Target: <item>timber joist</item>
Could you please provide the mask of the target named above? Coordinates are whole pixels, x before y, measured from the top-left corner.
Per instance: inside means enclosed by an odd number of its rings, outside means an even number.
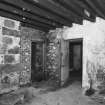
[[[51,28],[43,26],[42,26],[39,24],[34,23],[28,19],[22,17],[22,16],[14,14],[16,15],[13,14],[13,13],[3,10],[0,9],[0,15],[4,17],[10,18],[24,23],[31,24],[31,26],[36,27],[36,29],[40,28],[39,29],[43,31],[47,31]],[[38,27],[39,28],[37,28],[37,27]]]
[[[51,29],[59,28],[65,26],[67,26],[72,27],[72,23],[80,24],[80,25],[82,24],[84,19],[89,20],[87,21],[95,22],[96,16],[100,17],[104,19],[105,19],[105,1],[103,0],[0,0],[0,15],[3,16],[17,20],[22,22],[22,25],[32,27],[45,31],[47,31]]]
[[[37,15],[38,16],[39,15],[40,16],[39,19],[40,17],[45,19],[46,18],[48,19],[46,20],[53,21],[53,24],[57,23],[61,25],[58,26],[63,25],[71,26],[71,23],[67,23],[69,22],[65,20],[58,16],[52,14],[52,13],[45,11],[42,9],[41,9],[38,7],[28,2],[25,2],[21,0],[2,0],[4,1],[10,5],[11,5],[15,6],[15,4],[17,8],[20,8],[32,13]]]

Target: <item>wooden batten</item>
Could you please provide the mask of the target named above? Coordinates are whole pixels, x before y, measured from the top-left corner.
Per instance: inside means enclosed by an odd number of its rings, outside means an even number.
[[[75,14],[71,11],[68,10],[62,6],[54,2],[51,2],[47,0],[43,1],[44,0],[39,0],[39,2],[32,2],[32,0],[28,0],[28,1],[33,3],[38,6],[44,10],[51,12],[53,14],[57,15],[61,17],[69,22],[74,22],[80,24],[82,23],[82,17],[79,16]],[[77,18],[79,19],[74,19]]]
[[[72,11],[76,14],[82,17],[82,18],[90,21],[93,22],[95,21],[95,17],[94,19],[95,15],[92,14],[94,13],[90,14],[92,16],[88,17],[84,12],[84,8],[80,7],[81,6],[75,5],[75,3],[71,0],[62,0],[64,1],[60,0],[59,0],[61,5],[68,9],[70,11]],[[54,1],[55,1],[56,0],[54,0]]]
[[[38,7],[28,2],[23,0],[24,1],[18,0],[3,0],[6,2],[15,6],[17,6],[21,8],[26,8],[24,9],[29,10],[34,13],[42,16],[43,17],[45,17],[49,19],[50,21],[50,19],[55,21],[64,25],[71,26],[71,23],[70,23],[64,19],[63,19],[60,17],[53,14]]]
[[[0,9],[1,15],[5,15],[5,18],[6,17],[15,18],[15,20],[20,20],[22,22],[27,22],[30,24],[32,23],[33,26],[41,27],[47,30],[49,29],[50,30],[63,27],[63,26],[67,26],[71,27],[72,25],[72,23],[81,24],[79,25],[83,24],[83,20],[85,19],[91,21],[91,22],[95,22],[96,18],[96,16],[98,16],[104,19],[105,19],[105,12],[104,14],[105,8],[105,1],[103,0],[99,1],[101,0],[1,0],[0,3]],[[23,16],[25,19],[26,20],[22,20]],[[5,14],[9,14],[9,16],[8,16]],[[7,13],[8,12],[10,13]],[[12,17],[13,16],[15,17]],[[17,16],[17,19],[16,18]]]
[[[41,19],[38,17],[32,14],[22,10],[15,7],[12,7],[12,6],[8,4],[0,3],[0,9],[6,10],[7,11],[15,13],[13,14],[18,14],[27,18],[29,18],[35,21],[36,23],[36,21],[41,22],[44,24],[48,25],[49,26],[53,26],[60,27],[61,26],[59,23],[59,25],[53,22],[54,23],[50,22],[49,24],[49,21],[47,21],[44,19],[43,18]]]
[[[42,27],[36,26],[33,25],[27,22],[21,22],[21,26],[26,27],[34,28],[35,29],[39,30],[40,28],[41,31],[48,32],[49,30],[50,29],[46,29]]]
[[[33,23],[32,21],[28,20],[23,20],[23,17],[20,16],[15,14],[15,16],[13,13],[6,11],[0,9],[0,15],[4,17],[5,17],[16,20],[18,21],[27,23],[33,25],[34,28],[35,26],[39,27],[39,29],[43,30],[41,29],[46,30],[44,31],[51,29],[49,27],[45,27],[40,25],[40,24]]]
[[[101,9],[97,8],[97,7],[93,1],[91,0],[89,0],[85,2],[89,3],[87,4],[91,6],[90,7],[94,10],[92,11],[96,12],[97,16],[99,16],[103,18],[105,18],[105,15],[102,13],[103,12],[99,10]]]

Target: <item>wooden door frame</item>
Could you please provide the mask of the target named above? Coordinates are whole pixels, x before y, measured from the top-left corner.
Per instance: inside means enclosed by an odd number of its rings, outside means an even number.
[[[74,38],[74,39],[69,39],[69,48],[70,48],[70,43],[75,43],[76,44],[77,43],[77,44],[81,44],[81,46],[82,48],[81,48],[82,51],[81,51],[81,54],[82,56],[81,56],[82,58],[81,59],[82,59],[81,61],[81,64],[82,64],[82,81],[81,82],[83,81],[83,38]],[[69,53],[70,53],[70,49],[69,49]],[[70,63],[70,59],[69,59],[69,63]],[[70,54],[69,54],[70,55]],[[69,65],[70,66],[70,65]],[[70,67],[69,67],[70,68]]]
[[[32,73],[32,43],[42,43],[43,45],[43,72],[45,69],[45,48],[46,46],[43,40],[31,40],[31,73]],[[31,74],[31,78],[32,78],[32,74]],[[30,80],[32,81],[32,79]]]
[[[82,63],[83,59],[83,39],[81,38],[77,38],[79,39],[70,39],[69,42],[69,56],[70,54],[70,46],[71,48],[70,43],[73,45],[79,45],[80,44],[82,48],[81,49],[81,58],[82,56],[81,60],[82,58],[81,63],[82,65],[83,61]],[[69,57],[69,63],[70,61],[70,55]],[[70,64],[69,67],[70,69]]]

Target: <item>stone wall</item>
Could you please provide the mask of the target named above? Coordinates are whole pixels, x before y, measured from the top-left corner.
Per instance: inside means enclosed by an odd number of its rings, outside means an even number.
[[[48,46],[48,58],[51,59],[49,60],[54,59],[54,64],[56,60],[60,58],[56,56],[56,52],[57,50],[54,51],[53,48],[56,49],[58,46],[57,40],[59,40],[61,38],[67,42],[70,40],[68,39],[78,39],[82,38],[83,40],[83,69],[82,86],[84,88],[89,88],[91,84],[95,89],[100,89],[105,88],[105,27],[105,20],[101,19],[102,18],[98,18],[97,17],[96,22],[93,23],[85,20],[83,21],[83,25],[81,25],[73,24],[73,28],[65,27],[62,29],[60,29],[52,31],[53,32],[49,34],[49,39],[54,40],[50,42]],[[65,70],[61,71],[61,75],[55,72],[55,71],[59,72],[59,69],[56,68],[59,66],[54,66],[54,68],[50,65],[55,65],[51,62],[53,62],[52,60],[48,67],[48,71],[52,71],[54,74],[54,76],[58,75],[58,76],[61,80],[62,81],[66,81],[67,77],[63,77],[67,75],[64,74],[68,74],[68,70],[65,69]],[[49,55],[54,55],[55,57],[52,56],[52,57]],[[67,53],[67,51],[64,52]],[[60,69],[62,70],[62,68]],[[52,42],[54,43],[51,43]],[[51,54],[52,53],[54,54]]]
[[[20,32],[19,28],[20,22],[5,18],[1,17],[0,18],[0,91],[3,90],[8,91],[11,87],[11,89],[13,88],[17,88],[19,81],[19,75],[21,74],[19,74],[22,68],[20,64]]]
[[[64,29],[63,38],[66,40],[72,39],[83,38],[83,79],[82,86],[85,88],[89,88],[90,84],[90,80],[92,83],[93,88],[98,89],[103,87],[104,88],[105,88],[104,84],[105,80],[105,74],[104,76],[105,68],[105,27],[104,29],[105,25],[105,20],[98,18],[97,18],[95,23],[90,22],[88,21],[84,21],[82,26],[74,24],[72,28],[67,28],[67,27]]]
[[[31,43],[32,41],[35,42],[39,41],[42,42],[45,40],[44,37],[44,35],[45,33],[41,31],[26,27],[21,27],[20,36],[21,34],[21,53],[20,51],[21,55],[21,60],[20,58],[21,63],[24,67],[25,71],[28,71],[29,72],[30,80],[31,78]],[[28,80],[26,79],[28,78],[24,79],[22,80]]]
[[[49,75],[49,81],[50,79],[52,83],[55,83],[52,85],[59,86],[60,84],[60,51],[59,53],[60,49],[60,40],[57,38],[58,30],[54,31],[50,31],[47,35],[47,49],[46,56],[47,54],[46,61],[46,71]]]
[[[30,28],[20,26],[20,22],[6,18],[2,17],[0,17],[0,93],[5,92],[7,92],[13,89],[17,89],[20,85],[24,85],[25,84],[30,83],[31,75],[31,41],[40,41],[44,40],[43,37],[45,33],[41,31]]]

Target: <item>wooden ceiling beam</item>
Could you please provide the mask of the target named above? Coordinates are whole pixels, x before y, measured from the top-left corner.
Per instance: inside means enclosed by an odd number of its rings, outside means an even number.
[[[66,26],[72,26],[72,24],[73,22],[78,24],[82,24],[83,20],[84,19],[95,22],[96,16],[99,16],[105,19],[105,11],[104,13],[105,7],[105,1],[103,0],[100,3],[100,0],[66,0],[1,0],[0,3],[0,9],[8,12],[11,13],[16,16],[18,15],[18,16],[26,18],[27,21],[32,22],[32,24],[39,26],[39,25],[48,29],[55,29],[55,27],[62,27],[63,25]]]
[[[24,23],[30,24],[34,27],[39,27],[39,30],[46,31],[50,29],[49,27],[43,26],[39,24],[33,23],[34,22],[28,19],[22,19],[24,18],[20,16],[7,11],[0,9],[0,15],[4,17],[16,20],[22,22],[26,22]]]
[[[21,10],[25,9],[24,12],[26,12],[34,16],[35,19],[39,19],[43,21],[44,21],[50,24],[56,24],[56,26],[62,26],[63,24],[60,23],[61,23],[52,19],[48,19],[48,18],[46,18],[45,16],[41,16],[41,15],[39,15],[32,11],[30,11],[30,9],[28,8],[28,4],[24,4],[22,1],[18,0],[18,2],[19,2],[17,6],[17,0],[16,1],[15,0],[13,2],[12,1],[7,2],[6,0],[1,0],[0,3],[4,3],[4,4],[7,4],[19,10]],[[32,9],[34,9],[33,7]],[[20,4],[19,3],[20,3]],[[22,7],[23,6],[23,7]],[[25,6],[25,7],[24,7]],[[30,6],[29,7],[30,7]],[[25,8],[26,8],[26,9]]]
[[[40,28],[41,31],[48,32],[49,30],[44,29],[38,26],[35,26],[29,23],[25,22],[21,22],[20,24],[22,25],[20,26],[32,28],[39,30]]]
[[[81,1],[83,0],[72,0],[73,3],[80,8],[86,9],[86,10],[95,15],[96,13],[88,6],[90,5],[87,5],[84,1],[86,0]]]
[[[14,14],[15,16],[15,14],[20,16],[21,17],[27,18],[28,19],[32,21],[33,23],[38,24],[39,24],[46,27],[46,26],[50,28],[55,28],[57,27],[47,23],[45,23],[38,21],[33,18],[32,18],[30,14],[27,14],[21,11],[22,10],[19,11],[16,9],[10,6],[2,4],[1,2],[0,4],[0,9],[2,9],[8,12],[10,12]],[[29,15],[29,16],[28,17],[28,15]]]
[[[24,10],[24,11],[20,9],[17,8],[5,3],[0,1],[0,9],[2,9],[13,12],[14,13],[21,15],[21,16],[29,18],[33,20],[38,21],[50,26],[61,27],[62,25],[57,23],[46,20],[47,19],[40,18],[36,16],[31,13],[28,12]]]
[[[62,18],[59,16],[57,16],[49,12],[39,8],[39,7],[36,6],[26,2],[25,0],[25,2],[21,0],[3,0],[1,1],[5,1],[5,2],[18,7],[22,9],[22,8],[26,9],[26,10],[36,14],[40,16],[41,17],[42,17],[46,18],[50,20],[51,18],[51,20],[56,22],[59,23],[60,23],[67,26],[71,26],[72,23],[70,23],[66,20]]]
[[[96,0],[95,3],[95,4],[100,11],[105,15],[105,1],[103,0],[101,0],[101,3],[100,0]]]
[[[41,22],[43,22],[50,25],[54,26],[59,27],[59,28],[63,26],[63,24],[54,20],[46,18],[47,17],[40,16],[36,14],[32,13],[34,12],[29,11],[25,10],[27,11],[23,11],[25,12],[33,15],[33,18]]]
[[[84,13],[84,17],[85,16],[87,17],[85,18],[83,18],[88,20],[92,22],[94,22],[96,21],[96,14],[93,10],[85,1],[86,0],[71,0],[68,2],[72,2],[70,3],[73,4],[79,8],[82,8]],[[85,11],[89,12],[90,16],[89,17],[85,15],[85,13],[86,15]]]
[[[41,8],[46,11],[51,12],[51,13],[59,16],[63,18],[69,22],[74,22],[78,24],[82,24],[82,17],[79,16],[73,13],[73,12],[66,9],[59,4],[56,3],[51,0],[38,0],[38,2],[35,1],[37,0],[27,0],[28,2],[33,3],[40,8]]]
[[[71,26],[73,22],[71,19],[71,17],[68,18],[68,17],[65,16],[60,14],[60,13],[57,12],[54,12],[55,10],[57,11],[55,7],[53,8],[53,10],[52,10],[52,8],[50,8],[48,4],[46,5],[46,3],[44,3],[45,4],[45,6],[43,4],[40,5],[40,4],[38,4],[31,0],[28,0],[26,1],[26,0],[23,0],[25,2],[33,6],[32,6],[37,8],[43,11],[43,12],[46,12],[47,15],[48,16],[48,18],[52,18],[58,21],[60,21],[61,23],[65,25]],[[61,12],[61,10],[59,12]],[[64,23],[64,22],[66,22]],[[45,1],[44,2],[45,2]],[[49,8],[49,9],[48,9]],[[53,10],[54,10],[54,11]],[[51,15],[52,15],[52,16]],[[66,24],[65,24],[66,23]]]
[[[78,6],[73,5],[73,2],[72,4],[70,0],[52,0],[56,3],[59,4],[67,10],[77,18],[80,17],[82,18],[83,14],[82,16],[82,9],[77,7]]]
[[[94,3],[94,0],[86,0],[86,2],[93,10],[97,15],[98,16],[103,17],[101,18],[105,18],[105,15],[101,12],[103,11],[98,10],[100,9],[96,7],[98,6],[95,5],[96,0]]]
[[[68,9],[68,10],[73,12],[74,13],[76,14],[74,15],[78,14],[76,15],[82,16],[83,12],[83,9],[75,5],[72,1],[73,0],[52,0],[59,3],[63,6],[64,6],[64,8]]]
[[[76,14],[82,17],[84,17],[82,18],[90,21],[93,22],[95,21],[95,16],[94,14],[94,18],[90,16],[89,18],[84,12],[84,8],[81,7],[76,5],[75,4],[73,1],[74,0],[55,0],[53,1],[57,1],[63,6],[69,10],[74,12]],[[90,12],[90,14],[91,14],[91,13]]]
[[[51,25],[45,24],[34,20],[26,17],[24,17],[24,18],[32,23],[33,23],[33,24],[38,26],[38,25],[43,27],[51,29],[55,29],[56,27]],[[21,16],[21,15],[20,14],[20,16]]]

